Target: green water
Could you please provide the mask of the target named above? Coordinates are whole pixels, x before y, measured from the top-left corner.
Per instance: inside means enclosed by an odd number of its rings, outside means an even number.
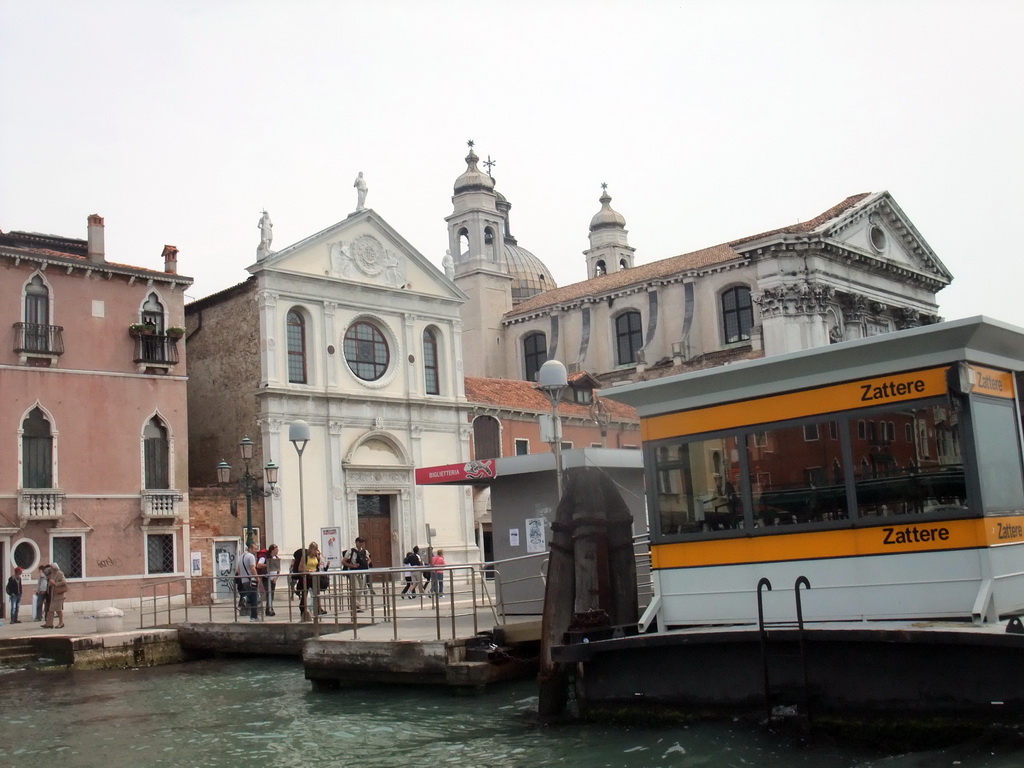
[[[1024,765],[1024,740],[1017,731],[1000,729],[966,744],[924,752],[889,754],[819,742],[807,744],[743,721],[653,728],[584,724],[545,726],[537,724],[535,688],[527,682],[495,688],[481,696],[456,696],[442,688],[378,688],[313,693],[298,662],[260,659],[249,661],[208,661],[173,667],[109,672],[40,671],[0,674],[0,766],[27,768],[45,765],[57,768],[147,766],[255,768],[265,766],[392,768],[399,766],[477,766],[491,768],[537,766],[737,768],[749,766],[806,766],[810,768],[948,766],[1009,768]]]

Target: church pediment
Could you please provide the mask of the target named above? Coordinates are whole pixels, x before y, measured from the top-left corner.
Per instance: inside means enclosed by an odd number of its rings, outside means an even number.
[[[266,258],[249,268],[249,272],[274,271],[332,279],[390,290],[402,290],[449,299],[464,300],[465,296],[429,261],[372,210],[365,210]]]
[[[927,275],[944,283],[951,282],[952,276],[914,226],[887,192],[882,192],[870,196],[823,226],[820,233],[825,241],[839,251],[854,254],[868,261],[877,260],[890,267],[896,267]]]

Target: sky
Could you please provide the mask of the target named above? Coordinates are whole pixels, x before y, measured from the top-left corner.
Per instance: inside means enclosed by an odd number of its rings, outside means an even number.
[[[511,201],[511,229],[521,245],[545,261],[560,286],[584,279],[588,228],[604,183],[625,220],[638,265],[812,218],[853,193],[888,190],[955,279],[939,296],[939,314],[948,320],[982,314],[1024,327],[1019,245],[1010,237],[1024,207],[1023,3],[1018,0],[683,1],[521,0],[516,2],[255,0],[0,2],[0,228],[85,238],[88,214],[104,215],[107,260],[161,270],[164,243],[179,247],[179,271],[196,279],[186,296],[199,299],[245,279],[259,243],[259,213],[265,208],[273,219],[276,251],[343,220],[356,207],[355,176],[362,171],[369,187],[366,203],[439,268],[445,253],[453,183],[463,171],[469,138],[482,159],[492,158],[497,188]]]

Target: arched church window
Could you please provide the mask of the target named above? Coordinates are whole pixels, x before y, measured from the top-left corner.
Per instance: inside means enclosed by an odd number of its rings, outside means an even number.
[[[596,277],[604,275],[607,271],[605,262],[602,260],[596,261],[594,275]]]
[[[636,311],[628,311],[619,315],[615,320],[616,334],[617,364],[622,365],[632,364],[636,362],[637,354],[643,343],[641,319],[640,313]]]
[[[306,330],[305,319],[301,312],[294,309],[287,313],[287,342],[288,364],[288,382],[293,383],[307,383],[306,348]]]
[[[746,286],[736,286],[725,291],[721,297],[721,305],[725,343],[733,343],[750,339],[753,322],[753,313],[750,289]]]
[[[435,332],[429,328],[424,330],[423,337],[423,360],[425,393],[431,395],[436,395],[440,394],[437,338]]]
[[[524,373],[526,381],[535,381],[541,365],[547,361],[546,337],[542,332],[530,333],[523,341],[524,359]]]

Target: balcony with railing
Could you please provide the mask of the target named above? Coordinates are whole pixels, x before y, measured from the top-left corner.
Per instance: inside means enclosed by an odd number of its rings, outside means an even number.
[[[19,517],[21,521],[26,522],[41,520],[60,520],[63,515],[63,502],[65,494],[62,490],[50,488],[46,489],[20,489],[19,494]]]
[[[39,358],[54,359],[64,353],[64,348],[62,334],[63,326],[19,322],[14,324],[15,336],[14,352],[20,355],[23,362],[30,358]]]
[[[141,366],[152,367],[170,367],[180,362],[177,344],[178,337],[159,333],[138,335],[134,337],[135,350],[133,361]]]
[[[181,492],[177,490],[165,490],[143,489],[141,493],[141,511],[144,522],[158,519],[175,518],[179,517],[180,511]]]

